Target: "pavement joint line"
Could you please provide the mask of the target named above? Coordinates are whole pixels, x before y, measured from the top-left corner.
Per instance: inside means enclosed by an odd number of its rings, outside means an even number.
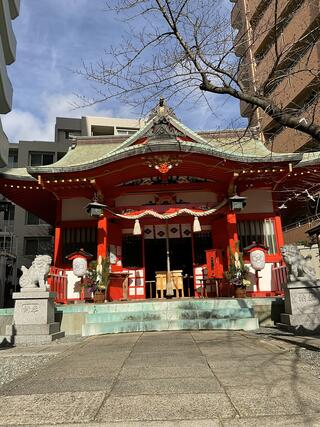
[[[215,374],[207,359],[207,357],[203,355],[203,354],[194,337],[192,332],[190,330],[190,334],[195,343],[196,344],[201,355],[204,356],[206,361],[207,365],[224,392],[232,407],[235,411],[236,414],[235,417],[230,417],[228,418],[232,419],[240,417],[240,413],[237,407],[235,406],[225,387],[219,379]],[[219,416],[219,421],[222,422],[221,418]]]
[[[101,403],[97,409],[96,412],[93,417],[93,421],[96,421],[96,419],[101,409],[109,397],[110,397],[113,390],[117,382],[120,375],[120,373],[123,368],[123,367],[128,359],[132,353],[133,350],[141,338],[143,334],[143,332],[142,331],[138,337],[137,335],[137,338],[135,342],[134,342],[130,352],[124,360],[120,367],[120,368],[112,383],[112,385],[108,393],[106,391],[105,396],[104,398],[103,398]]]
[[[73,345],[64,350],[60,353],[55,354],[52,359],[45,364],[40,367],[40,369],[34,368],[27,372],[23,375],[16,378],[12,381],[6,384],[0,385],[0,394],[2,389],[3,390],[10,392],[19,386],[23,385],[27,380],[35,377],[44,370],[51,366],[55,363],[67,357],[72,354],[74,348],[84,345],[82,341]],[[21,355],[17,354],[16,357],[21,357]],[[41,354],[42,356],[46,354]],[[40,353],[35,353],[38,354]],[[29,356],[24,356],[27,357]],[[1,361],[1,356],[0,359]]]

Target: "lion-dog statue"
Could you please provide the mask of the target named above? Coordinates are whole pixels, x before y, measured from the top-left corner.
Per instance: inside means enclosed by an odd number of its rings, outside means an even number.
[[[289,279],[290,282],[302,281],[317,282],[316,272],[314,268],[311,264],[311,256],[304,257],[300,252],[296,245],[286,245],[281,248],[281,252],[288,269]]]
[[[47,255],[37,255],[33,261],[29,269],[24,266],[20,267],[23,273],[19,281],[20,286],[24,290],[32,288],[39,288],[43,290],[47,290],[46,284],[50,267],[52,260],[51,256]]]

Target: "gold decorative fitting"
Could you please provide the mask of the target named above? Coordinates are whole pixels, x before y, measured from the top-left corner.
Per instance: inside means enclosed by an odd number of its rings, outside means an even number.
[[[180,165],[182,161],[181,160],[177,158],[173,158],[167,155],[162,155],[158,156],[155,156],[151,158],[147,159],[143,158],[143,160],[145,160],[144,164],[151,168],[158,170],[161,174],[165,174],[169,172],[173,167]]]

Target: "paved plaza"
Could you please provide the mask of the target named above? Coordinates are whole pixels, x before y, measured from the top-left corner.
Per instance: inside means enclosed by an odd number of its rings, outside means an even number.
[[[182,331],[178,332],[154,332],[111,335],[65,340],[45,346],[22,348],[0,348],[0,375],[7,376],[0,390],[0,425],[59,425],[174,426],[229,426],[320,425],[320,381],[317,373],[298,356],[294,346],[280,346],[277,342],[252,333],[221,331]],[[10,377],[16,369],[15,378]]]

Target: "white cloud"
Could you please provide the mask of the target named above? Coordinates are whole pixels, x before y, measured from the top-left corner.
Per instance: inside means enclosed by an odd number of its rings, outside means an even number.
[[[20,140],[33,140],[50,141],[54,140],[54,130],[56,117],[76,117],[86,116],[119,117],[128,118],[132,117],[132,111],[125,105],[116,110],[111,108],[104,108],[102,104],[95,105],[85,108],[73,109],[72,105],[75,99],[74,95],[70,94],[65,95],[59,94],[50,94],[52,95],[43,94],[41,97],[42,101],[42,118],[33,113],[20,109],[15,109],[8,114],[2,117],[3,128],[8,137],[10,142],[17,142]]]

